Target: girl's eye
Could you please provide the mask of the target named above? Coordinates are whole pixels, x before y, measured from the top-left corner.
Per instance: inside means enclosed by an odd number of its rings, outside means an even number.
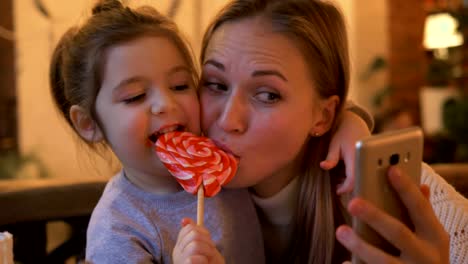
[[[262,102],[269,104],[275,103],[281,99],[281,97],[279,94],[272,92],[260,92],[255,95],[255,97],[256,99]]]
[[[224,92],[228,90],[228,87],[225,85],[220,83],[212,82],[204,82],[202,86],[212,91],[217,92]]]
[[[186,90],[190,88],[191,87],[187,84],[183,84],[181,85],[177,85],[172,88],[173,90],[180,91]]]
[[[146,94],[144,93],[137,95],[133,97],[132,97],[122,100],[125,104],[130,104],[136,102],[145,98]]]

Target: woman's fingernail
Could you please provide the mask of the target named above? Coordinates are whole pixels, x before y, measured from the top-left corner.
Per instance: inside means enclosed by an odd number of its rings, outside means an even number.
[[[362,214],[365,210],[365,206],[363,205],[363,201],[358,199],[353,199],[349,205],[349,210],[352,214],[357,215],[358,215]]]
[[[401,172],[399,168],[397,167],[393,167],[392,170],[391,174],[392,173],[394,177],[399,177],[401,176]]]
[[[341,183],[337,184],[337,191],[340,192],[342,191],[344,183]]]
[[[337,233],[338,238],[340,238],[342,240],[349,240],[351,233],[350,229],[346,227],[342,227]]]
[[[391,179],[390,180],[392,185],[397,188],[401,186],[402,182],[401,177],[402,179],[402,173],[400,169],[396,167],[393,167],[391,171],[390,170],[390,175],[389,175]]]

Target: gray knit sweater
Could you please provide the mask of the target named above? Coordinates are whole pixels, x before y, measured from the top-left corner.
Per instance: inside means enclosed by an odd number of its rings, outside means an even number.
[[[171,254],[181,227],[181,219],[185,217],[196,219],[197,200],[195,196],[182,191],[174,194],[166,195],[156,195],[140,189],[127,180],[122,172],[112,178],[105,188],[104,192],[92,214],[87,233],[86,260],[92,263],[110,263],[114,264],[123,263],[173,263]],[[245,189],[230,190],[224,189],[214,197],[205,199],[205,227],[210,231],[211,236],[227,263],[264,263],[264,252],[262,235],[253,204],[249,194]]]

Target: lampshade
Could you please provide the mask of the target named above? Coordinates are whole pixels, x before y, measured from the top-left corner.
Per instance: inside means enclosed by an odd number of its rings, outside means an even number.
[[[429,50],[438,49],[443,49],[451,47],[459,46],[463,44],[463,37],[461,33],[457,31],[458,22],[453,16],[446,12],[439,13],[428,15],[425,22],[424,35],[424,47]]]

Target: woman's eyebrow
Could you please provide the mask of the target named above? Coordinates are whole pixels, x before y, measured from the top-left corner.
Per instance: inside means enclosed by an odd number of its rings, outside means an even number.
[[[280,72],[276,70],[256,70],[258,71],[254,71],[251,76],[254,77],[261,76],[265,76],[272,75],[276,76],[280,78],[286,82],[288,82],[288,79]]]
[[[217,68],[222,71],[225,71],[225,68],[223,64],[217,61],[210,59],[211,60],[207,60],[204,64],[205,65],[211,65]]]
[[[280,78],[286,82],[288,82],[288,79],[280,72],[276,70],[256,70],[258,71],[254,71],[251,75],[253,77],[263,76],[272,75],[276,76]],[[218,69],[222,71],[225,71],[225,68],[223,64],[217,61],[210,59],[205,62],[204,65],[209,65],[213,66]]]

